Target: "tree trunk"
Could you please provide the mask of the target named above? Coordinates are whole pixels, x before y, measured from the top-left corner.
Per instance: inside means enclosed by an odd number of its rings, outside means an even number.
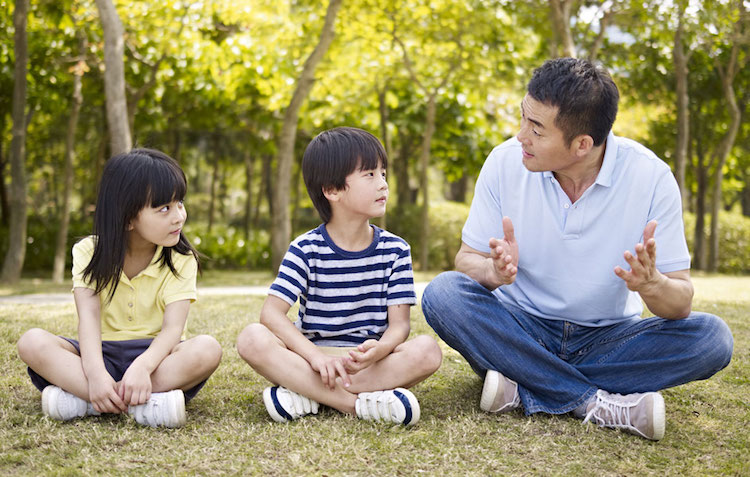
[[[289,191],[299,110],[313,86],[315,70],[327,51],[334,37],[334,28],[336,16],[341,4],[341,0],[330,0],[321,34],[318,43],[305,62],[290,102],[285,111],[279,145],[276,187],[274,193],[274,204],[275,212],[272,217],[272,238],[271,242],[272,258],[272,269],[276,273],[290,241],[291,229],[289,213]]]
[[[420,270],[428,270],[429,264],[430,225],[429,220],[429,180],[428,176],[431,150],[431,141],[435,131],[436,103],[436,98],[438,90],[435,91],[428,99],[424,133],[420,159],[420,187],[422,191],[422,205],[420,239],[421,243],[420,260]]]
[[[246,151],[244,160],[246,184],[245,185],[246,196],[244,206],[244,213],[243,228],[245,241],[249,241],[249,236],[251,224],[252,204],[253,204],[252,197],[252,183],[255,159],[255,155],[250,152],[250,147]]]
[[[216,205],[217,191],[219,179],[219,173],[220,163],[219,159],[220,151],[219,153],[220,145],[219,134],[218,132],[214,134],[213,141],[214,142],[213,153],[212,176],[210,184],[210,197],[208,215],[208,233],[211,233],[213,225]]]
[[[73,89],[71,110],[66,138],[66,145],[64,167],[64,184],[62,200],[62,208],[57,236],[52,277],[53,283],[63,283],[65,259],[68,249],[67,238],[68,234],[73,177],[73,166],[75,155],[75,137],[81,105],[83,100],[81,90],[83,70],[78,68],[74,73],[73,82]],[[81,58],[85,53],[85,39],[80,41],[80,52]]]
[[[271,218],[274,214],[273,191],[273,181],[272,160],[272,156],[266,153],[262,158],[262,178],[257,197],[253,221],[253,226],[257,229],[260,225],[260,209],[262,198],[265,196],[268,206],[269,215]]]
[[[571,31],[570,27],[571,9],[571,0],[549,0],[551,16],[554,30],[562,48],[562,56],[572,57],[576,57],[576,53]]]
[[[697,164],[695,171],[697,187],[696,196],[696,206],[695,215],[696,223],[694,232],[693,255],[693,268],[697,270],[706,270],[705,255],[705,236],[704,232],[705,228],[706,201],[707,189],[707,169],[704,163],[704,154],[700,151],[697,152]]]
[[[688,192],[685,183],[688,147],[690,139],[689,120],[689,102],[687,57],[685,53],[682,37],[683,33],[683,21],[684,7],[681,7],[677,29],[674,36],[673,58],[676,80],[677,112],[677,132],[675,156],[675,175],[679,188],[683,206],[683,210],[687,210]]]
[[[0,281],[10,283],[16,283],[20,278],[25,256],[27,232],[27,223],[25,157],[25,144],[27,123],[25,111],[26,107],[27,69],[28,52],[27,47],[27,19],[29,4],[28,0],[17,0],[15,4],[14,17],[14,52],[15,56],[14,71],[14,83],[12,105],[12,137],[10,153],[11,173],[11,184],[9,244],[0,274]]]
[[[388,90],[388,83],[386,80],[382,87],[377,89],[378,97],[380,124],[380,133],[386,153],[386,157],[391,161],[393,159],[392,154],[392,147],[390,135],[388,132],[389,110],[386,100],[386,94]],[[379,219],[379,226],[385,230],[387,227],[387,212]]]
[[[7,159],[2,149],[3,142],[1,137],[0,140],[0,225],[5,226],[9,225],[10,209],[9,200],[7,190],[5,184],[5,167],[7,163]],[[0,114],[0,132],[5,130],[6,119],[4,114]]]
[[[104,47],[105,71],[104,76],[107,119],[110,133],[111,149],[111,154],[115,155],[129,151],[132,147],[132,142],[127,109],[127,102],[125,92],[124,66],[123,61],[124,50],[123,27],[112,0],[95,0],[98,9],[104,35]]]
[[[449,199],[453,201],[458,202],[464,203],[466,199],[467,190],[468,186],[468,176],[465,170],[461,177],[457,180],[449,183]]]
[[[397,207],[401,209],[411,203],[411,188],[409,182],[409,160],[413,146],[413,141],[412,136],[408,133],[408,129],[404,127],[403,129],[399,128],[398,132],[400,145],[399,152],[393,160],[392,168],[396,179]]]

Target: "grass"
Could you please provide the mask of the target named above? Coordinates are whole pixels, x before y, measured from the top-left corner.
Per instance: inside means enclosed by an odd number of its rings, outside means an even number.
[[[191,308],[189,333],[212,333],[224,347],[223,363],[198,396],[188,406],[188,423],[184,428],[171,430],[142,428],[125,416],[94,417],[61,424],[41,416],[40,393],[31,385],[14,348],[18,337],[29,327],[41,327],[63,335],[76,335],[76,317],[73,305],[0,305],[0,365],[4,371],[0,379],[0,475],[178,474],[361,475],[385,474],[410,475],[484,475],[488,474],[555,475],[597,474],[610,475],[656,474],[661,475],[747,475],[750,444],[750,326],[746,318],[750,307],[750,277],[697,276],[695,308],[719,314],[728,322],[735,336],[735,354],[729,367],[711,379],[663,391],[667,407],[667,436],[658,444],[616,431],[598,429],[566,416],[535,415],[527,419],[519,412],[497,416],[478,411],[481,383],[461,357],[442,343],[445,361],[437,373],[413,389],[421,402],[422,420],[411,429],[362,422],[325,408],[318,415],[287,424],[272,423],[263,406],[260,392],[268,384],[239,359],[233,342],[244,325],[257,319],[263,298],[239,296],[204,297]],[[211,272],[200,285],[263,284],[271,277]],[[412,311],[413,334],[432,333],[417,306]],[[28,284],[16,289],[28,292]]]

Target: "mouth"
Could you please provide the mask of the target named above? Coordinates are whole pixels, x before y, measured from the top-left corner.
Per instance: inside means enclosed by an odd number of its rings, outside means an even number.
[[[182,229],[181,228],[174,231],[170,232],[170,235],[179,236],[181,232]]]
[[[524,158],[530,158],[534,157],[534,155],[528,152],[524,149],[522,149],[522,153]]]

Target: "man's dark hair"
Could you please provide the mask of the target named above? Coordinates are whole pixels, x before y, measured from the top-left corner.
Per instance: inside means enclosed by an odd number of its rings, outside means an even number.
[[[308,145],[303,156],[302,167],[304,181],[309,195],[322,220],[326,223],[331,220],[332,213],[330,204],[324,194],[323,190],[341,190],[345,188],[347,176],[356,170],[369,170],[377,168],[380,163],[383,168],[387,168],[387,158],[385,150],[379,140],[372,134],[361,129],[350,127],[338,127],[323,132],[316,136]]]
[[[555,124],[563,133],[566,144],[570,144],[577,135],[586,134],[592,137],[595,146],[602,145],[611,129],[617,114],[619,95],[617,87],[609,74],[604,68],[584,59],[566,58],[558,58],[547,61],[540,67],[535,70],[527,86],[528,94],[534,99],[546,105],[558,108]]]

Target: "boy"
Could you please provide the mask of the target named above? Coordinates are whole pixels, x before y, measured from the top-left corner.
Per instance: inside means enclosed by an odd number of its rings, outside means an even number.
[[[303,176],[309,194],[324,223],[294,240],[285,256],[262,309],[259,324],[250,324],[239,335],[237,345],[239,354],[253,369],[277,385],[264,389],[263,398],[267,411],[275,421],[286,422],[318,411],[318,402],[359,418],[413,425],[419,420],[420,410],[416,397],[407,389],[431,375],[441,364],[442,354],[435,340],[427,336],[420,336],[408,341],[410,308],[416,301],[414,290],[409,245],[402,239],[370,224],[369,219],[385,214],[388,191],[385,175],[387,160],[383,147],[374,135],[356,128],[342,127],[323,132],[311,141],[303,156]],[[299,318],[293,325],[286,314],[298,297],[300,301]]]

